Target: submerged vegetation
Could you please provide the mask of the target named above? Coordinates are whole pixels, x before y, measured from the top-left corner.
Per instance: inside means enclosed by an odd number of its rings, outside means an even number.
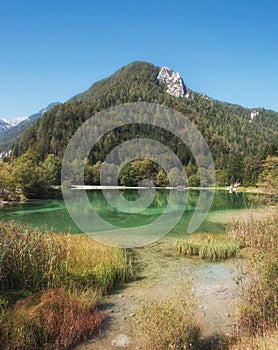
[[[73,344],[93,334],[106,316],[97,309],[99,298],[117,283],[125,281],[133,276],[131,256],[126,250],[104,246],[83,235],[67,235],[57,234],[11,223],[1,223],[0,234],[0,283],[1,287],[0,304],[0,341],[4,349],[47,349],[68,348]]]

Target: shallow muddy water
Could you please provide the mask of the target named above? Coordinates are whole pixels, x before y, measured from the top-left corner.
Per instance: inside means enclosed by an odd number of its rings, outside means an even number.
[[[131,328],[136,310],[144,301],[148,301],[157,297],[163,298],[172,295],[192,279],[194,293],[198,301],[197,315],[202,325],[202,337],[209,337],[217,333],[230,333],[234,330],[236,306],[239,296],[239,288],[235,281],[236,274],[233,260],[215,263],[203,261],[199,259],[178,256],[173,245],[176,240],[170,239],[164,239],[154,244],[137,250],[138,258],[142,263],[142,268],[135,281],[126,284],[107,297],[102,309],[108,312],[108,320],[105,326],[97,337],[76,347],[76,350],[86,350],[135,349],[134,337]]]

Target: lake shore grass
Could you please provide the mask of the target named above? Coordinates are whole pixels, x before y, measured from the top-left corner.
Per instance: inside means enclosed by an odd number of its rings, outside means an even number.
[[[71,235],[57,234],[26,226],[21,226],[11,222],[1,223],[0,234],[1,241],[0,248],[0,342],[4,349],[53,349],[62,348],[66,349],[78,342],[92,336],[100,326],[105,317],[105,313],[98,311],[98,305],[103,295],[113,288],[116,284],[124,282],[133,277],[132,255],[127,250],[104,246],[83,235]]]
[[[222,260],[239,256],[240,250],[238,246],[227,234],[215,233],[193,233],[195,234],[190,234],[187,238],[179,240],[176,245],[177,251],[181,254],[189,256],[197,256],[202,259],[213,260]]]

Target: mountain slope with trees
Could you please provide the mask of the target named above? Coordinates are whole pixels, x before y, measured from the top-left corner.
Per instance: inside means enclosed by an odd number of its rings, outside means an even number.
[[[38,112],[31,115],[15,125],[9,128],[5,128],[5,130],[1,133],[0,131],[0,154],[3,153],[8,153],[16,144],[20,137],[24,132],[26,130],[32,125],[36,122],[36,120],[42,117],[44,113],[45,113],[53,108],[57,105],[59,104],[59,102],[55,102],[48,105],[46,108],[42,109]],[[0,120],[0,129],[1,127],[1,118]]]
[[[164,105],[179,111],[192,121],[198,128],[207,142],[214,158],[216,170],[217,184],[224,185],[232,181],[240,182],[246,185],[253,185],[257,182],[262,162],[268,156],[273,156],[277,153],[278,135],[278,113],[260,108],[250,109],[214,100],[202,94],[191,91],[187,87],[188,97],[175,97],[168,94],[166,85],[158,82],[159,67],[146,62],[134,62],[117,71],[115,74],[92,85],[89,89],[47,112],[33,125],[24,132],[14,149],[13,157],[18,158],[26,152],[31,150],[38,153],[44,162],[51,153],[56,158],[61,160],[67,145],[73,134],[80,125],[97,112],[112,106],[130,102],[149,102]],[[102,162],[109,151],[122,142],[137,136],[146,137],[150,135],[170,147],[181,159],[188,172],[189,170],[195,180],[194,185],[198,184],[198,171],[190,151],[169,133],[147,126],[134,124],[127,130],[123,128],[114,130],[100,140],[99,145],[92,150],[85,175],[88,183],[98,183],[98,175],[99,169],[98,162]],[[156,169],[157,173],[162,169]]]

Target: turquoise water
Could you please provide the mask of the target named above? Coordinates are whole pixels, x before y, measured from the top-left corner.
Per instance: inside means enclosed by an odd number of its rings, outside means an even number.
[[[11,207],[0,209],[0,220],[4,221],[13,220],[19,223],[34,225],[35,226],[51,228],[56,232],[63,232],[80,233],[80,229],[76,226],[68,213],[63,200],[31,200],[24,203]],[[134,227],[149,224],[159,217],[165,210],[169,196],[170,190],[161,189],[156,191],[155,197],[149,207],[139,213],[128,213],[120,211],[112,207],[106,200],[105,196],[101,190],[93,190],[87,191],[87,195],[90,202],[95,211],[106,221],[117,226],[124,227]],[[169,234],[175,236],[186,234],[188,225],[192,216],[198,200],[200,191],[196,190],[182,191],[171,190],[175,200],[175,205],[172,210],[175,211],[180,211],[184,209],[184,205],[179,204],[183,201],[184,196],[188,195],[185,210],[178,224],[171,230]],[[223,211],[237,209],[245,209],[252,198],[252,194],[236,193],[229,194],[228,191],[216,191],[214,197],[210,212]],[[205,220],[197,231],[208,232],[218,232],[223,231],[224,227],[223,223],[215,223]],[[130,201],[135,201],[139,196],[137,190],[121,190],[122,197]],[[104,190],[107,197],[115,195],[114,190]]]

